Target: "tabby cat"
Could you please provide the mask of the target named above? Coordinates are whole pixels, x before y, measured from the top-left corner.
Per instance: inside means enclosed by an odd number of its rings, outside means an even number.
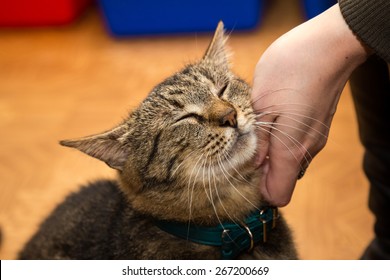
[[[257,143],[255,118],[250,99],[250,87],[231,72],[225,47],[226,37],[223,24],[219,23],[213,38],[203,58],[198,62],[187,66],[155,87],[144,101],[120,124],[107,132],[79,139],[60,141],[62,145],[75,148],[102,161],[118,171],[118,181],[101,180],[82,187],[80,191],[71,195],[55,209],[20,253],[20,259],[214,259],[227,258],[250,259],[296,259],[297,255],[289,230],[283,219],[260,198],[259,187],[261,173],[253,164]],[[204,234],[206,241],[199,241]]]

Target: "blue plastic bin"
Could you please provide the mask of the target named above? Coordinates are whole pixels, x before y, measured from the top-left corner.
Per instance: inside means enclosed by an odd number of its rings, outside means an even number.
[[[107,24],[108,28],[113,35],[119,36],[170,33],[183,33],[192,32],[213,31],[221,19],[224,22],[226,29],[233,30],[251,29],[256,26],[259,22],[263,6],[263,0],[99,0],[101,8]]]
[[[310,19],[316,16],[332,6],[337,3],[337,0],[303,0],[303,3],[306,17],[309,19]]]

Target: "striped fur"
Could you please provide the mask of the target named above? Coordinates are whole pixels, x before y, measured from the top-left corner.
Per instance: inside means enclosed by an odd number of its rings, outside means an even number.
[[[74,140],[61,141],[62,145],[75,148],[89,155],[106,162],[109,166],[118,170],[120,188],[129,203],[126,208],[130,216],[139,215],[145,217],[195,223],[205,225],[214,225],[224,221],[240,222],[249,213],[263,204],[258,188],[262,173],[253,166],[257,142],[255,128],[255,116],[251,106],[249,85],[235,75],[230,70],[225,43],[227,38],[220,22],[212,41],[203,58],[198,62],[187,66],[155,87],[145,100],[120,124],[107,132]],[[285,246],[285,252],[280,244],[269,244],[270,248],[275,245],[278,251],[272,252],[272,248],[263,258],[292,258],[296,256],[288,230],[284,224],[279,230]],[[185,258],[213,258],[219,255],[213,248],[209,253],[202,246],[202,254],[196,255],[195,249],[184,254]],[[143,258],[153,258],[153,256],[138,255],[133,252],[120,257]],[[172,258],[172,254],[165,252],[159,258]],[[156,250],[159,245],[155,248],[148,248],[143,252]],[[38,247],[30,244],[32,253]],[[135,224],[131,227],[136,231],[139,225]],[[159,230],[150,226],[150,232]],[[101,205],[96,205],[94,209],[100,209]],[[177,250],[174,246],[168,250]],[[24,257],[29,258],[29,252]],[[172,241],[171,237],[165,239]]]

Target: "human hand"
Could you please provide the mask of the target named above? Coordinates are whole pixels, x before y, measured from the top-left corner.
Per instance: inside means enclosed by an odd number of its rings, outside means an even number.
[[[268,202],[276,206],[284,206],[289,203],[299,174],[305,170],[315,155],[325,146],[331,122],[341,93],[352,71],[367,58],[368,51],[355,36],[344,21],[339,8],[337,4],[330,9],[313,19],[304,23],[285,34],[273,43],[265,52],[260,59],[256,67],[252,95],[253,106],[258,116],[257,120],[259,140],[259,146],[256,164],[262,167],[264,174],[260,189],[263,196]]]

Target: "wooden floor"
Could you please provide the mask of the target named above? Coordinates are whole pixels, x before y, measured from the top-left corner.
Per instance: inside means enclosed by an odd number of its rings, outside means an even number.
[[[185,36],[167,36],[134,38],[118,40],[109,36],[96,9],[91,9],[81,20],[67,27],[39,29],[0,30],[0,211],[0,224],[3,234],[0,259],[12,259],[35,230],[42,219],[70,192],[77,189],[80,184],[97,178],[114,176],[114,172],[103,164],[80,153],[58,146],[58,140],[100,132],[113,126],[146,96],[154,85],[185,64],[200,57],[210,40],[210,34],[192,34]],[[359,143],[355,118],[349,90],[347,88],[342,96],[326,148],[313,162],[303,180],[299,182],[291,204],[282,209],[294,231],[301,259],[357,259],[373,235],[372,230],[373,219],[366,206],[368,185],[361,169],[362,148]],[[250,32],[232,32],[229,44],[234,52],[233,63],[235,72],[250,82],[256,62],[267,46],[280,35],[302,21],[302,11],[297,1],[270,1],[260,28]]]

